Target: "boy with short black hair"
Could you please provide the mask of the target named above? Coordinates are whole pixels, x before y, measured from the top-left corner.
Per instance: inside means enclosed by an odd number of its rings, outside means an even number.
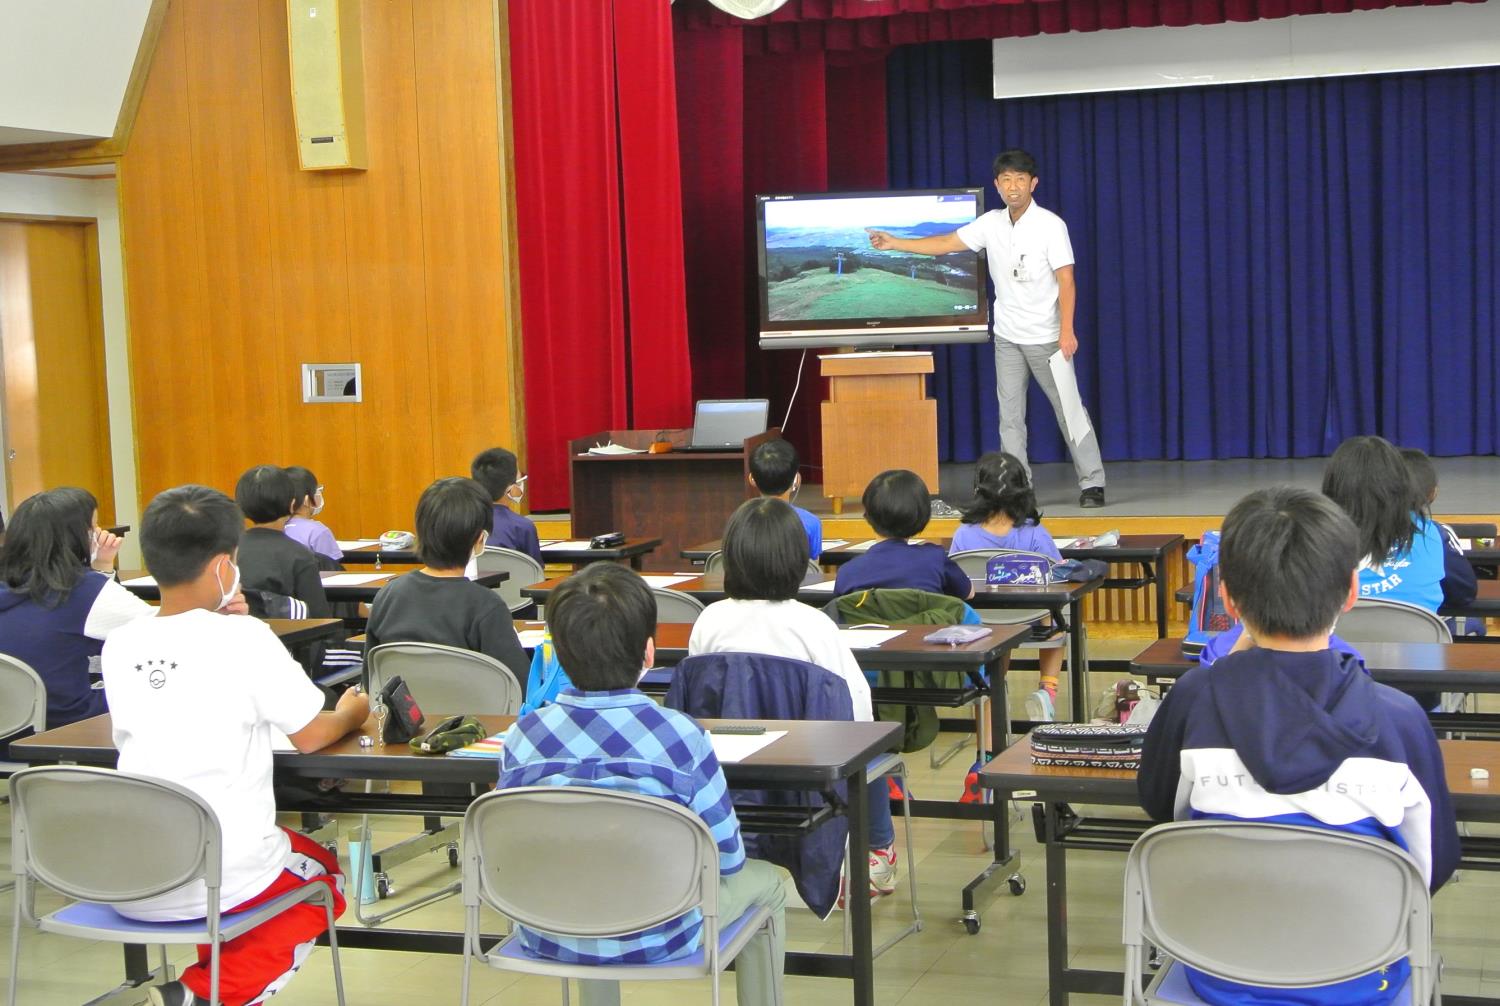
[[[737,997],[741,1005],[781,1003],[785,931],[782,874],[768,863],[746,859],[736,816],[708,734],[685,714],[659,706],[635,687],[655,656],[656,599],[640,576],[621,566],[602,562],[587,567],[557,587],[547,602],[548,623],[561,660],[574,682],[554,703],[521,717],[505,737],[498,784],[503,788],[543,785],[597,785],[672,800],[694,811],[708,826],[718,846],[720,874],[719,917],[727,924],[753,906],[764,905],[773,911],[767,931],[756,935],[736,959]],[[567,939],[520,927],[521,942],[532,953],[568,963],[644,964],[670,960],[695,953],[701,940],[701,917],[697,911],[622,939]],[[588,1006],[619,1002],[618,985],[612,982],[583,982],[583,1001]]]
[[[749,459],[749,480],[762,495],[783,500],[792,506],[808,538],[810,558],[817,560],[822,552],[822,523],[814,514],[792,503],[801,487],[798,455],[793,445],[783,439],[773,439],[762,443],[753,450]]]
[[[946,594],[965,601],[973,596],[973,583],[941,546],[931,542],[910,541],[927,527],[931,514],[931,498],[927,486],[917,474],[908,470],[886,470],[870,481],[862,497],[865,519],[882,539],[838,569],[834,591],[839,595],[875,588],[906,588]]]
[[[235,503],[253,525],[242,533],[239,549],[239,566],[253,615],[266,615],[266,609],[254,592],[261,591],[297,599],[306,605],[308,618],[333,617],[322,583],[317,556],[303,544],[288,537],[284,528],[297,507],[297,492],[292,479],[283,468],[272,465],[259,465],[246,471],[235,485]]]
[[[483,551],[490,524],[490,502],[484,488],[470,478],[450,477],[435,481],[421,494],[414,517],[420,557],[425,566],[396,578],[377,593],[366,628],[366,651],[386,642],[423,642],[454,646],[485,654],[499,660],[524,683],[530,664],[516,634],[509,609],[495,592],[465,577],[465,566]]]
[[[266,902],[309,883],[326,883],[337,893],[335,915],[343,912],[342,880],[336,857],[308,838],[276,827],[271,756],[276,735],[284,732],[299,751],[314,752],[362,726],[370,710],[363,694],[346,691],[332,712],[322,712],[324,697],[264,622],[251,617],[218,615],[237,595],[240,575],[235,562],[243,518],[233,501],[217,490],[189,485],[163,492],[148,507],[141,522],[140,543],[147,568],[162,591],[158,615],[118,627],[104,644],[101,659],[120,770],[180,783],[204,799],[214,811],[222,830],[221,911],[228,912]],[[254,1002],[283,988],[326,926],[325,910],[306,902],[224,945],[220,961],[220,998],[228,1006]],[[208,909],[201,881],[150,900],[115,906],[125,916],[156,922],[204,918]],[[179,981],[148,990],[154,1006],[190,1006],[209,994],[208,947],[199,947],[199,963],[184,970]]]
[[[510,508],[506,502],[518,505],[523,498],[527,476],[520,475],[516,455],[505,448],[495,447],[482,452],[471,462],[471,477],[487,491],[492,504],[492,520],[486,542],[489,546],[502,547],[528,554],[540,564],[544,562],[540,548],[538,534],[534,523]]]
[[[1138,782],[1141,805],[1155,820],[1216,817],[1296,823],[1386,838],[1413,855],[1434,891],[1452,874],[1458,859],[1458,837],[1440,750],[1425,712],[1412,697],[1371,680],[1355,657],[1328,648],[1332,624],[1359,596],[1360,537],[1350,518],[1326,496],[1306,490],[1282,487],[1254,492],[1237,503],[1225,519],[1220,550],[1221,591],[1225,602],[1244,624],[1244,634],[1232,653],[1183,675],[1164,700],[1146,736]],[[1375,973],[1345,983],[1277,992],[1283,1002],[1384,1004],[1398,997],[1410,971],[1404,958]],[[1209,1004],[1261,1002],[1263,990],[1187,970],[1190,985]]]

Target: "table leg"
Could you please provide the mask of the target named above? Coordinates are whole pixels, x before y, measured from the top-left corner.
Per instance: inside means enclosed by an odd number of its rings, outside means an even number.
[[[861,766],[848,781],[849,839],[849,887],[846,902],[851,918],[853,1000],[856,1006],[873,1006],[875,1001],[873,989],[873,939],[870,900],[867,895],[869,884],[868,854],[869,834],[868,780],[865,767]]]
[[[1082,599],[1076,599],[1069,603],[1069,611],[1071,642],[1070,667],[1072,722],[1085,723],[1089,720],[1087,709],[1088,693],[1088,668]]]
[[[1159,569],[1153,570],[1153,564],[1147,560],[1141,563],[1144,576],[1153,580],[1155,589],[1157,634],[1157,639],[1163,639],[1167,637],[1167,600],[1166,577],[1166,563],[1164,559]]]
[[[1047,889],[1046,903],[1047,921],[1047,944],[1050,1006],[1068,1006],[1069,998],[1066,975],[1068,960],[1066,852],[1060,841],[1060,806],[1055,803],[1046,803],[1044,813],[1044,837]]]

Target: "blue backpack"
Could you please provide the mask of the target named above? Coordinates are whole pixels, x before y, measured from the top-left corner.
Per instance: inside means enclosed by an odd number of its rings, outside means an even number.
[[[1182,648],[1185,655],[1196,656],[1212,638],[1239,623],[1226,609],[1219,590],[1220,580],[1218,558],[1220,539],[1220,531],[1206,531],[1198,544],[1188,549],[1187,556],[1194,567],[1194,579],[1191,611],[1189,616],[1186,636]]]

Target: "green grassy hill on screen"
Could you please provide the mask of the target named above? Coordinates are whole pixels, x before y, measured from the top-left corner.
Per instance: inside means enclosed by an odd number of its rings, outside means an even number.
[[[966,295],[962,289],[926,279],[914,279],[877,269],[866,269],[842,275],[820,270],[805,271],[792,278],[771,283],[767,291],[770,319],[787,321],[877,317],[918,317],[951,314],[957,304],[963,303]]]

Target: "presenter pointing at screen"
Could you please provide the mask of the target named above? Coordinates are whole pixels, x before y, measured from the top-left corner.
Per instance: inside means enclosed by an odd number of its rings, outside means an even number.
[[[1021,149],[1003,151],[993,162],[994,185],[1007,208],[993,210],[948,234],[915,239],[900,239],[877,229],[869,229],[870,245],[876,249],[931,255],[985,250],[996,294],[993,326],[1002,448],[1027,466],[1026,392],[1029,379],[1034,376],[1050,402],[1071,453],[1081,492],[1081,507],[1105,506],[1105,477],[1096,434],[1080,401],[1071,411],[1067,406],[1079,398],[1071,360],[1079,346],[1073,323],[1076,295],[1073,254],[1066,225],[1059,216],[1032,201],[1038,182],[1036,159]]]

